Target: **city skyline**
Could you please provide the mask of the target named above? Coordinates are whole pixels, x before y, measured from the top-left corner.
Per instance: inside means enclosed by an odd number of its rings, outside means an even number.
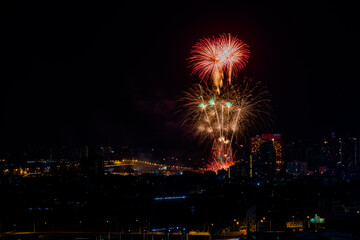
[[[117,3],[2,1],[0,5],[0,194],[0,239],[79,239],[166,240],[303,239],[360,239],[360,116],[357,112],[360,73],[357,69],[360,35],[356,6],[345,2],[284,3],[240,1],[206,3],[121,1]]]

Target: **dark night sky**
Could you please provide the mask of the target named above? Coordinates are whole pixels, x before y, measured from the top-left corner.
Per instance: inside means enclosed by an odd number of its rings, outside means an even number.
[[[268,131],[281,132],[289,139],[307,136],[320,136],[333,131],[339,132],[360,133],[358,108],[360,101],[359,94],[359,33],[358,14],[355,5],[346,5],[344,0],[333,4],[326,2],[307,4],[264,4],[249,2],[206,4],[182,4],[167,5],[152,3],[131,3],[116,5],[81,3],[75,4],[55,3],[51,1],[39,3],[10,1],[1,3],[1,32],[0,135],[2,148],[32,143],[89,144],[121,144],[146,147],[153,146],[183,148],[194,143],[179,125],[179,118],[175,113],[178,109],[176,101],[191,84],[198,81],[196,77],[191,77],[186,60],[192,45],[200,38],[225,33],[236,35],[251,47],[251,58],[241,76],[253,77],[267,86],[273,98],[275,125]]]

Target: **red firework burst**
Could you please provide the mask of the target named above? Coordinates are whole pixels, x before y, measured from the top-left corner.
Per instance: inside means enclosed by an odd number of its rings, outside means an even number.
[[[209,162],[206,167],[210,170],[217,172],[219,170],[228,170],[230,166],[232,166],[235,162],[234,158],[233,160],[233,155],[231,146],[226,143],[226,142],[219,140],[220,141],[214,140],[213,146],[211,152],[211,158]]]
[[[219,53],[219,57],[224,69],[226,68],[228,75],[228,80],[231,81],[231,77],[232,73],[236,75],[241,70],[244,68],[248,61],[250,52],[248,46],[243,42],[236,37],[232,37],[230,34],[226,35],[227,34],[222,34],[218,39],[219,49],[220,49]]]
[[[194,45],[191,51],[192,55],[189,59],[190,61],[190,65],[193,69],[192,74],[197,74],[201,81],[205,81],[209,79],[215,72],[222,70],[222,64],[219,57],[219,45],[216,39],[205,38],[200,40],[197,44]]]
[[[208,38],[201,39],[199,42],[194,45],[191,51],[192,56],[188,59],[190,63],[190,67],[194,68],[193,69],[192,74],[197,74],[201,81],[206,81],[212,77],[217,77],[214,75],[222,75],[225,71],[227,72],[229,81],[231,81],[231,77],[232,73],[236,74],[245,67],[249,57],[250,52],[248,46],[236,37],[233,37],[229,34],[222,34],[218,38],[212,37],[212,39]]]

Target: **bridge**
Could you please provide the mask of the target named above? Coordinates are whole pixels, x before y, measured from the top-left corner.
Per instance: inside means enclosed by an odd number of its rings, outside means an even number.
[[[105,172],[108,172],[112,174],[119,175],[134,175],[146,173],[157,173],[169,175],[178,174],[184,171],[189,171],[198,172],[202,170],[177,165],[165,164],[151,162],[147,161],[143,161],[135,159],[130,160],[126,159],[120,160],[114,160],[104,161],[104,166]]]

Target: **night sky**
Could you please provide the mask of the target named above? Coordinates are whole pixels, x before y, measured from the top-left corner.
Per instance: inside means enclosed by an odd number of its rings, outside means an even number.
[[[67,4],[60,2],[47,1],[42,3],[5,1],[1,3],[1,52],[0,143],[2,149],[21,145],[50,143],[59,144],[118,144],[139,147],[154,147],[184,149],[196,142],[186,132],[179,122],[177,99],[198,79],[190,74],[187,61],[191,48],[200,38],[227,33],[237,36],[251,47],[251,54],[249,63],[239,76],[251,77],[267,86],[272,96],[275,122],[269,132],[283,133],[285,138],[319,137],[331,132],[360,134],[359,93],[359,45],[360,39],[357,8],[342,1],[335,3],[322,2],[317,4],[273,3],[262,4],[253,2],[190,4],[181,3],[173,4],[147,3],[130,1],[117,5],[82,3]]]

